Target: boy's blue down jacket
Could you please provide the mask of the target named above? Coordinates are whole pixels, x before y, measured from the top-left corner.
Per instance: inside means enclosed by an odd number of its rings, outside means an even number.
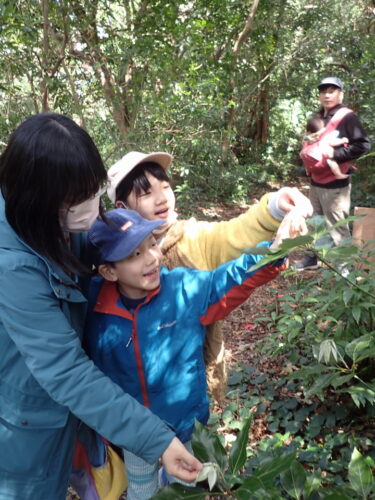
[[[126,391],[150,409],[175,429],[178,437],[184,442],[190,439],[196,417],[201,423],[206,423],[209,411],[203,353],[205,325],[221,319],[242,302],[259,286],[278,276],[281,266],[267,266],[250,273],[246,272],[253,264],[261,259],[261,255],[244,255],[239,258],[223,265],[213,271],[201,271],[183,268],[176,268],[170,271],[162,267],[160,287],[148,294],[146,301],[138,306],[132,315],[123,305],[116,284],[96,277],[92,282],[89,298],[89,313],[85,341],[90,355],[97,365]]]

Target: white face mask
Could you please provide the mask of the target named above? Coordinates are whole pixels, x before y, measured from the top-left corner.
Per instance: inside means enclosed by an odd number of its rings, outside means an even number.
[[[98,216],[99,212],[100,196],[96,196],[79,204],[66,209],[60,209],[60,223],[63,230],[66,231],[76,233],[88,231]]]

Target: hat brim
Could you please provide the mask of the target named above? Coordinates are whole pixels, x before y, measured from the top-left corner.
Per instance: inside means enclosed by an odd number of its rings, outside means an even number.
[[[173,158],[169,153],[161,152],[154,152],[156,153],[151,153],[144,156],[140,161],[136,163],[133,167],[134,168],[139,165],[146,162],[154,162],[158,164],[163,167],[166,171],[168,169],[172,162]]]
[[[327,83],[320,85],[317,87],[319,89],[317,90],[321,90],[328,87],[333,86],[341,90],[343,90],[343,88],[338,85],[337,85],[333,83]]]
[[[124,250],[124,246],[121,240],[107,256],[105,261],[110,262],[116,262],[124,259],[130,256],[149,235],[157,228],[164,224],[166,222],[163,220],[151,221],[145,220],[142,226],[142,230],[137,234],[137,238],[135,238],[132,246],[125,251]]]

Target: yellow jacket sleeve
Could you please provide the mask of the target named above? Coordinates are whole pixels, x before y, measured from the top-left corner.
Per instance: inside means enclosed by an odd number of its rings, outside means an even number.
[[[191,218],[186,225],[183,235],[177,244],[178,253],[182,261],[197,269],[204,270],[214,269],[220,265],[241,255],[246,249],[262,241],[271,240],[280,223],[270,215],[268,208],[268,193],[261,198],[259,203],[251,207],[243,214],[228,221],[215,222],[197,221]]]

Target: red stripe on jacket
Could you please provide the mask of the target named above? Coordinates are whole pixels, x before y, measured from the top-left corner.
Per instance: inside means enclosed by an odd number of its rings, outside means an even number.
[[[204,325],[208,325],[224,318],[234,309],[241,304],[260,286],[274,279],[282,270],[286,268],[286,263],[278,267],[270,265],[258,270],[241,284],[233,287],[222,297],[214,304],[209,307],[206,313],[200,317],[200,322]]]

